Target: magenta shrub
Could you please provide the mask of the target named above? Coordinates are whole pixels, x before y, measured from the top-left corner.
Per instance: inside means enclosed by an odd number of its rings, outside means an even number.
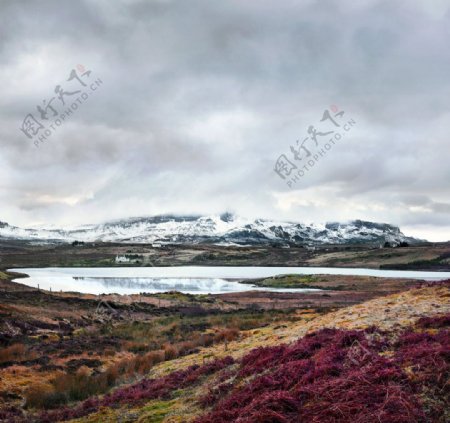
[[[408,368],[410,372],[414,375],[411,379],[411,384],[422,400],[427,417],[432,422],[447,422],[450,415],[450,387],[449,383],[450,377],[450,331],[447,329],[442,329],[436,334],[406,332],[398,339],[398,347],[394,358],[396,363],[403,368]],[[448,319],[431,320],[432,324],[437,322],[440,327]],[[419,322],[419,326],[423,326],[423,320]]]
[[[448,407],[450,347],[450,331],[442,329],[448,325],[449,315],[436,318],[419,320],[418,327],[442,328],[437,334],[415,333],[410,329],[400,334],[382,332],[373,327],[365,331],[350,331],[326,329],[307,336],[291,345],[255,349],[243,358],[232,386],[227,383],[226,390],[213,387],[200,403],[206,408],[212,407],[211,411],[197,419],[195,423],[258,422],[297,422],[320,423],[336,422],[381,423],[445,422]],[[384,355],[385,351],[394,351],[394,355]]]
[[[428,317],[422,318],[418,321],[417,326],[423,328],[432,328],[437,329],[446,327],[450,326],[450,315],[448,314],[446,315],[441,315],[433,317]]]
[[[0,421],[3,422],[13,423],[18,422],[23,422],[23,412],[19,408],[12,406],[0,410]]]

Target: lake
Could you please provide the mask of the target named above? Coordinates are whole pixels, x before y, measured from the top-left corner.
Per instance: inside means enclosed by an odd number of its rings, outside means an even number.
[[[9,270],[28,274],[28,278],[19,278],[14,281],[30,286],[47,290],[64,291],[98,294],[105,293],[132,294],[141,292],[154,293],[176,290],[184,293],[203,294],[211,293],[215,294],[256,290],[283,292],[297,292],[318,291],[310,289],[288,289],[260,288],[253,285],[245,284],[238,282],[247,279],[269,277],[284,274],[297,274],[306,275],[323,274],[369,276],[419,279],[436,281],[450,278],[450,272],[403,271],[366,269],[313,267],[219,267],[197,266],[181,266],[177,267],[126,267],[104,268],[26,268]]]

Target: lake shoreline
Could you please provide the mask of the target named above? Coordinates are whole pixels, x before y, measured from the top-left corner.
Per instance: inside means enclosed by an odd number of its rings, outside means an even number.
[[[450,272],[403,271],[367,269],[284,267],[273,267],[253,266],[249,267],[235,266],[179,266],[175,267],[113,267],[91,268],[81,267],[13,268],[8,271],[18,273],[18,282],[36,288],[57,291],[73,292],[75,291],[87,294],[133,294],[142,292],[153,293],[172,291],[193,294],[218,294],[264,290],[278,292],[297,292],[325,288],[317,286],[317,278],[323,278],[328,276],[385,278],[436,281],[450,279]],[[24,278],[23,274],[29,276]]]

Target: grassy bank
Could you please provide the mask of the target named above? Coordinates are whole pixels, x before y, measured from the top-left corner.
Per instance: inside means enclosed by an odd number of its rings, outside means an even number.
[[[285,288],[289,289],[302,288],[319,288],[315,284],[321,280],[321,276],[311,275],[281,275],[272,277],[258,279],[246,280],[242,281],[242,283],[255,285],[259,287],[274,288]]]

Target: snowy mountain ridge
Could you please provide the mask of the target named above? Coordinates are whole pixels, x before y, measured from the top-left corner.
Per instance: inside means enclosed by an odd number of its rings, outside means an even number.
[[[226,213],[221,215],[201,216],[184,216],[168,215],[123,219],[95,225],[86,225],[72,229],[23,229],[0,221],[0,238],[32,241],[59,242],[71,242],[75,241],[94,242],[185,244],[270,245],[288,246],[293,245],[345,244],[366,243],[388,243],[395,245],[402,243],[415,243],[421,241],[414,238],[405,236],[398,227],[383,223],[376,223],[357,220],[345,223],[307,224],[261,219],[249,220]]]

